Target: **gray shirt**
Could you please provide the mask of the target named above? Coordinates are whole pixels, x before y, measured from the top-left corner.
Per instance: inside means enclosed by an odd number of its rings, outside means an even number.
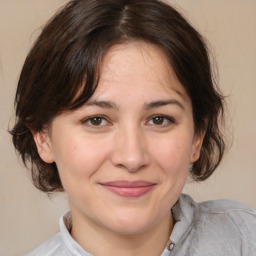
[[[161,256],[218,256],[256,256],[256,212],[247,206],[240,203],[228,200],[220,200],[208,201],[200,203],[195,202],[189,195],[182,194],[177,202],[171,210],[175,221],[175,224],[167,246]],[[72,224],[71,213],[67,212],[60,218],[60,232],[48,240],[43,243],[33,251],[26,256],[93,256],[84,250],[71,236],[69,232]]]

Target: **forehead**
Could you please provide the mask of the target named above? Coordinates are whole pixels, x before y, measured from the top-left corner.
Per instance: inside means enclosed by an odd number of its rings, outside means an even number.
[[[100,64],[100,77],[98,87],[95,93],[97,94],[100,91],[106,91],[110,89],[110,85],[116,84],[119,86],[114,89],[117,91],[123,90],[125,85],[128,90],[135,93],[134,89],[138,92],[140,89],[144,90],[145,95],[152,90],[165,93],[171,93],[175,92],[186,100],[189,99],[185,90],[177,78],[167,57],[161,49],[155,45],[144,42],[130,42],[128,43],[115,45],[110,48],[105,55]]]
[[[167,78],[167,74],[171,71],[171,67],[166,57],[162,51],[156,46],[143,42],[132,42],[128,43],[115,45],[110,48],[105,55],[101,64],[101,68],[100,73],[103,78],[110,78],[114,79],[115,76],[122,75],[129,72],[135,75],[148,75],[148,79],[149,78],[156,80],[159,78]],[[152,72],[159,74],[157,77],[153,77]]]

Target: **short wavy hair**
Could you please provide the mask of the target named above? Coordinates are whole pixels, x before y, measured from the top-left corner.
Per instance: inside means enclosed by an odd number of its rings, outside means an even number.
[[[224,100],[215,82],[210,61],[207,45],[202,37],[176,9],[166,3],[156,0],[73,0],[61,9],[46,25],[26,58],[19,80],[15,99],[16,109],[16,123],[11,132],[13,139],[14,146],[20,154],[25,165],[30,168],[34,185],[39,189],[45,192],[62,191],[63,189],[57,168],[56,163],[46,164],[39,156],[31,131],[38,132],[51,122],[54,117],[64,111],[77,109],[85,103],[93,94],[97,86],[99,64],[105,54],[112,45],[135,41],[141,41],[156,45],[163,51],[176,75],[188,94],[192,102],[195,132],[205,132],[205,137],[203,143],[199,160],[195,162],[190,171],[194,180],[203,181],[211,175],[219,164],[224,153],[225,145],[220,126],[223,118],[224,108]]]

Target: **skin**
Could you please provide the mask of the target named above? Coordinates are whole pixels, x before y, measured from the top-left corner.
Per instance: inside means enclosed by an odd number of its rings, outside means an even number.
[[[193,119],[191,101],[183,87],[177,79],[163,52],[155,46],[141,42],[113,45],[106,54],[101,64],[99,85],[90,100],[80,109],[63,113],[54,118],[49,128],[33,135],[41,157],[46,163],[56,162],[64,188],[68,195],[73,221],[71,235],[85,249],[94,255],[160,255],[165,247],[173,227],[173,221],[170,210],[179,197],[188,176],[189,164],[194,162],[199,158],[203,135],[195,133]],[[115,193],[104,186],[108,181],[146,181],[153,185],[147,193],[137,196],[123,196]]]

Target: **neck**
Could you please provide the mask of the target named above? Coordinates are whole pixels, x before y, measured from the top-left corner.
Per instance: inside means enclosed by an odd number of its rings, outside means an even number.
[[[137,256],[157,256],[161,255],[167,244],[171,232],[173,227],[173,220],[170,212],[167,213],[159,222],[149,229],[141,233],[131,234],[122,234],[114,232],[111,230],[107,230],[101,227],[95,226],[95,224],[91,225],[86,221],[79,221],[79,218],[73,218],[73,224],[71,234],[74,239],[87,251],[95,256],[108,256],[113,255],[132,256],[136,255]]]

